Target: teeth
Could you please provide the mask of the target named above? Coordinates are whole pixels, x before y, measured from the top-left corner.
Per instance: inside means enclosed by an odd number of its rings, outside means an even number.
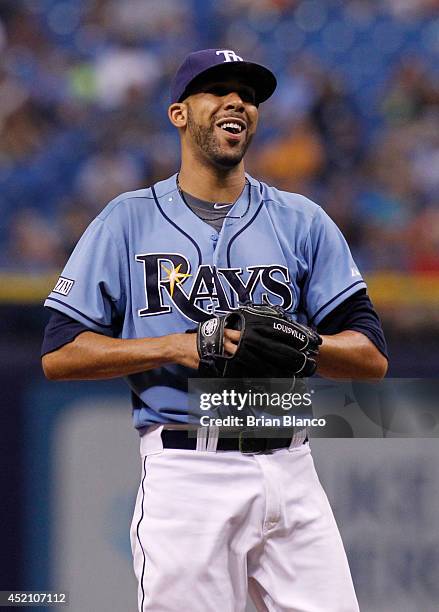
[[[240,133],[243,129],[243,128],[240,124],[232,122],[228,122],[221,124],[220,127],[225,130],[229,129],[236,130],[236,132]]]

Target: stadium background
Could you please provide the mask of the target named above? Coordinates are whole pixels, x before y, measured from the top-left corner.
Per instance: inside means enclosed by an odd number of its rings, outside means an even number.
[[[0,589],[66,588],[89,562],[85,578],[72,590],[108,591],[112,605],[73,603],[72,610],[118,609],[111,589],[129,564],[126,536],[130,510],[125,495],[133,496],[137,480],[136,439],[130,431],[128,397],[122,383],[47,383],[40,372],[39,347],[46,316],[41,305],[76,241],[92,218],[115,194],[147,185],[174,172],[178,164],[178,138],[166,119],[169,79],[186,52],[205,47],[232,48],[241,55],[270,65],[279,77],[277,93],[261,110],[260,130],[249,153],[248,171],[280,187],[305,194],[320,203],[342,229],[369,284],[371,296],[382,317],[391,355],[390,376],[437,378],[439,326],[439,2],[435,0],[160,0],[22,0],[0,3],[0,352],[2,469]],[[322,475],[344,530],[364,610],[389,612],[436,609],[439,596],[432,577],[439,567],[438,549],[429,547],[428,536],[437,524],[426,509],[438,499],[438,480],[428,468],[437,458],[437,447],[425,441],[416,444],[369,441],[334,446],[334,441],[316,444],[316,459],[322,458]],[[349,456],[354,463],[342,487],[337,476]],[[75,504],[100,498],[107,506],[78,508]],[[370,506],[370,500],[389,498],[389,504]],[[369,545],[357,540],[361,530],[368,534]],[[93,517],[87,532],[83,512]],[[102,557],[91,556],[102,541]],[[92,530],[105,513],[99,533]],[[65,526],[72,527],[68,543]]]

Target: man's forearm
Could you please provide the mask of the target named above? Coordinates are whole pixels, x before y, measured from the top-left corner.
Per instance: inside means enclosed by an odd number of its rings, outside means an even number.
[[[175,334],[154,338],[132,339],[119,339],[111,338],[92,332],[83,332],[75,340],[44,356],[42,361],[45,374],[50,380],[92,380],[122,377],[160,367],[168,363],[174,363],[197,369],[199,361],[195,334]],[[345,331],[338,334],[322,336],[323,340],[319,353],[317,373],[328,378],[378,379],[385,375],[387,368],[387,361],[363,333],[352,331]],[[235,350],[228,340],[229,352]]]
[[[339,379],[379,379],[385,376],[387,369],[387,360],[366,336],[356,331],[344,331],[334,335],[322,335],[323,342],[319,350],[317,373],[323,377]]]
[[[196,347],[195,334],[176,334],[155,338],[133,339],[119,339],[111,338],[92,332],[83,332],[75,340],[44,356],[42,362],[45,375],[51,380],[87,380],[104,379],[125,376],[156,368],[168,363],[178,363],[195,369],[198,365],[198,357]]]

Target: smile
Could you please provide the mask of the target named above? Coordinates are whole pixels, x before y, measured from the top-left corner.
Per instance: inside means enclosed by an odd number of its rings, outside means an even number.
[[[246,130],[246,123],[240,119],[232,118],[224,118],[217,122],[216,126],[231,134],[239,134]]]

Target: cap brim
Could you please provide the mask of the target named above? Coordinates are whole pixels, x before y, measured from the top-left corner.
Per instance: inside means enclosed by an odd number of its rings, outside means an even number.
[[[188,84],[179,101],[183,101],[187,97],[196,92],[197,87],[201,86],[207,79],[215,78],[222,79],[236,76],[244,83],[249,85],[254,89],[256,97],[256,102],[259,104],[265,101],[272,95],[276,88],[277,84],[276,78],[270,70],[262,65],[250,62],[239,61],[239,62],[222,63],[209,68],[199,74]]]

